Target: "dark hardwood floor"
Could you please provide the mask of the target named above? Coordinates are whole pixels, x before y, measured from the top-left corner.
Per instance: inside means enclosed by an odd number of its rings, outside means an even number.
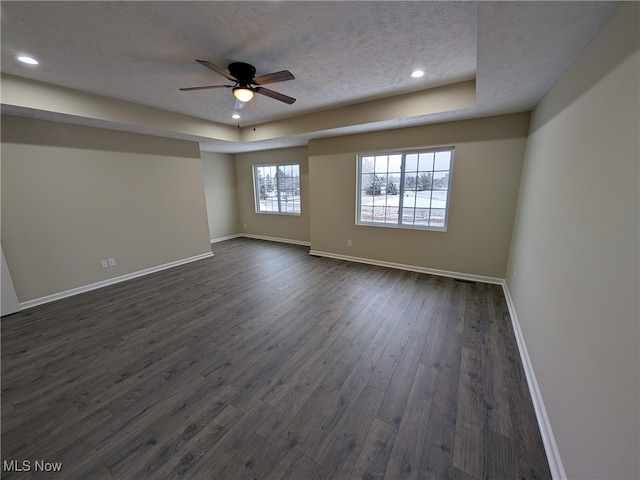
[[[1,319],[2,446],[3,478],[105,479],[389,479],[543,479],[551,477],[501,287],[310,256],[306,247],[236,238],[213,246],[214,257],[33,308]],[[39,462],[62,463],[60,472],[35,472],[47,466]]]

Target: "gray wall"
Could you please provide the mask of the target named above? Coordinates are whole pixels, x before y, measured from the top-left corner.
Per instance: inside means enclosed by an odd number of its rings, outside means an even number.
[[[309,141],[309,156],[311,219],[311,248],[315,251],[385,262],[499,278],[504,278],[529,121],[529,113],[431,125]],[[451,180],[450,207],[447,232],[441,232],[355,225],[357,153],[363,153],[455,145],[455,156]],[[352,240],[352,247],[347,247],[347,240]]]
[[[297,147],[239,154],[235,156],[235,162],[238,197],[239,220],[241,233],[290,240],[297,242],[309,242],[310,215],[308,154],[306,147]],[[258,164],[286,164],[288,163],[298,163],[300,167],[301,197],[301,212],[300,216],[288,215],[256,214],[252,166]]]
[[[210,239],[214,240],[236,235],[239,231],[239,219],[234,157],[232,154],[202,152],[201,155],[203,164],[204,184],[206,200]]]
[[[200,153],[196,143],[16,117],[2,116],[2,188],[1,222],[2,246],[19,300],[23,302],[70,290],[138,271],[208,253],[210,249]],[[99,261],[111,257],[116,258],[116,266],[102,270]]]
[[[639,362],[639,260],[640,254],[639,231],[639,130],[639,3],[631,2],[622,5],[535,109],[532,115],[507,276],[508,285],[564,467],[570,479],[636,479],[640,477]]]

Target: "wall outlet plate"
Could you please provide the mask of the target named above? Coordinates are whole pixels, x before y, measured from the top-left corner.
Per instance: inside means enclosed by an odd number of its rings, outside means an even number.
[[[108,261],[106,260],[101,260],[100,263],[101,263],[101,267],[104,268],[108,268],[109,264],[108,266]]]
[[[108,266],[112,267],[116,265],[115,258],[109,258],[108,261]]]

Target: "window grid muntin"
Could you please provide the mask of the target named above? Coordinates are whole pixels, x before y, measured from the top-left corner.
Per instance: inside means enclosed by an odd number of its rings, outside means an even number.
[[[442,231],[446,231],[448,220],[449,195],[455,147],[409,151],[371,154],[362,154],[358,156],[358,195],[357,202],[356,223],[363,225],[399,227]],[[364,161],[374,160],[373,174],[377,173],[375,161],[379,158],[388,158],[401,156],[400,162],[401,166],[398,185],[398,206],[390,205],[388,200],[389,194],[388,188],[390,171],[387,163],[384,199],[382,205],[376,206],[375,195],[364,195],[367,186],[363,180],[367,174]],[[376,208],[382,209],[383,214],[382,221],[375,220]],[[413,205],[407,206],[407,191],[415,193],[412,197]],[[410,173],[413,173],[412,188],[407,188],[406,182]],[[419,197],[418,192],[429,192],[425,195],[419,195],[428,203],[418,204]],[[397,217],[387,212],[396,207]],[[407,171],[408,158],[414,167]],[[444,198],[440,198],[435,192],[445,192]],[[363,201],[367,196],[372,198],[371,204]],[[431,188],[418,189],[426,182]],[[369,209],[373,210],[370,219],[366,219]],[[440,175],[438,184],[436,186],[436,174]],[[446,160],[443,164],[442,154],[446,154]],[[430,177],[419,177],[430,173]]]

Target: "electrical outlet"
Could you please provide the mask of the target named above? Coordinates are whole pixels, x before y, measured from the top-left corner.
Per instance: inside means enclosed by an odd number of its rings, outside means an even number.
[[[348,247],[352,247],[352,240],[348,239],[350,240],[347,240],[347,245]]]
[[[108,261],[106,260],[102,260],[100,261],[101,265],[101,266],[104,270],[104,268],[108,268],[109,264],[108,266]]]
[[[244,228],[247,228],[247,224],[248,223],[244,222]]]
[[[108,266],[112,267],[116,265],[116,263],[115,258],[109,258],[108,261]]]

